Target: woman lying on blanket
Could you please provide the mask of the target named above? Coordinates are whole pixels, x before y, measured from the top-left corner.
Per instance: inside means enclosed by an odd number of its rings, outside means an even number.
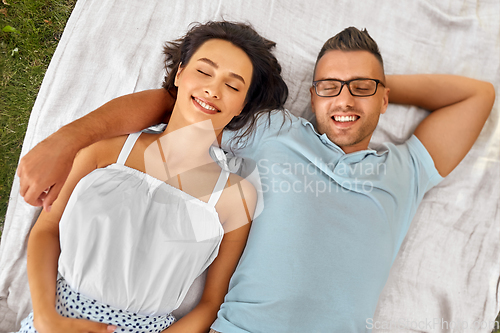
[[[191,29],[185,37],[165,47],[168,74],[165,79],[164,88],[178,95],[168,126],[162,134],[137,133],[98,142],[79,153],[64,187],[50,212],[42,212],[31,233],[28,246],[28,274],[34,312],[23,321],[21,332],[108,332],[112,331],[159,332],[168,328],[168,332],[207,332],[227,291],[229,280],[245,245],[256,201],[256,191],[250,183],[227,170],[224,152],[213,145],[221,131],[246,128],[245,136],[251,132],[256,118],[273,109],[282,108],[288,93],[286,86],[280,75],[281,68],[270,50],[275,44],[263,38],[247,25],[224,22],[211,22]],[[176,322],[170,313],[180,305],[194,279],[209,266],[205,288],[200,303],[187,315]]]

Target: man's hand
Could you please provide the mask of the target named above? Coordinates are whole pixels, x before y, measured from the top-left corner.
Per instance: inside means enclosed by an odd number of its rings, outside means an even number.
[[[71,170],[74,158],[77,152],[64,138],[58,139],[58,135],[52,135],[37,145],[26,155],[21,160],[18,167],[17,173],[20,178],[20,195],[24,198],[26,202],[34,206],[43,206],[48,213],[52,204],[56,199]]]

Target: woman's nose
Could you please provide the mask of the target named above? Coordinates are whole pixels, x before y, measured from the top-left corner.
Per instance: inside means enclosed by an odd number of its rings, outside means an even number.
[[[220,96],[220,91],[219,86],[217,83],[213,82],[214,83],[207,84],[204,89],[206,95],[209,97],[218,99]]]

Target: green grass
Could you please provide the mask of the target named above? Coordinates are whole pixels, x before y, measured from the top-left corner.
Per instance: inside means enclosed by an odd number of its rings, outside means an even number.
[[[11,187],[17,165],[30,114],[44,75],[76,0],[3,0],[0,4],[0,56],[0,199],[0,235],[3,228]],[[5,28],[7,25],[14,29]]]
[[[500,333],[500,325],[498,325],[499,327],[499,329],[496,329],[493,330],[492,333]],[[495,321],[499,323],[500,323],[500,313],[499,313]],[[493,325],[495,326],[495,329],[497,326],[497,324]]]

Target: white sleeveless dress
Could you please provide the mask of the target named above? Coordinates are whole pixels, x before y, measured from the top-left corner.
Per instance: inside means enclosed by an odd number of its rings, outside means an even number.
[[[193,281],[210,265],[217,255],[224,233],[215,206],[231,173],[223,167],[226,161],[220,163],[222,170],[208,203],[202,201],[147,174],[124,165],[140,133],[135,133],[128,136],[116,163],[93,171],[79,181],[72,194],[60,221],[60,238],[61,254],[59,260],[59,274],[70,289],[85,297],[116,309],[144,316],[166,316],[180,305]],[[218,160],[226,157],[220,148],[212,147]]]

